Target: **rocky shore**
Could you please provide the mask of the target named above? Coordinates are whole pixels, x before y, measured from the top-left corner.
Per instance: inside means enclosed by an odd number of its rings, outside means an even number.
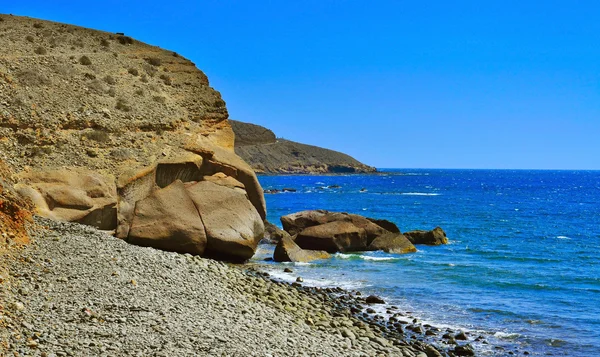
[[[327,289],[306,288],[273,281],[267,275],[242,266],[231,265],[204,258],[134,246],[88,226],[37,219],[38,227],[32,233],[32,243],[8,260],[8,272],[2,279],[0,294],[1,346],[3,353],[20,356],[170,356],[374,356],[378,355],[423,357],[440,356],[434,348],[406,335],[402,335],[379,322],[361,319],[356,307],[361,298],[335,288]]]

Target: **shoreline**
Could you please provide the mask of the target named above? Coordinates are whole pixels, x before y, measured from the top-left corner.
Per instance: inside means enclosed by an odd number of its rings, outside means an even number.
[[[422,357],[440,356],[433,347],[416,340],[400,338],[387,333],[379,326],[362,321],[353,315],[349,298],[342,289],[320,289],[299,287],[276,281],[243,265],[230,265],[208,259],[135,246],[87,226],[49,221],[36,217],[36,222],[48,229],[38,228],[32,230],[32,242],[7,261],[10,275],[2,284],[0,317],[6,329],[0,336],[2,343],[0,348],[23,355],[49,356],[112,355],[156,356],[217,355],[288,355],[369,356],[380,355]]]
[[[384,335],[391,338],[409,341],[416,341],[433,346],[444,355],[457,356],[471,354],[452,354],[455,348],[467,345],[471,346],[475,355],[498,356],[512,355],[516,356],[537,355],[530,349],[524,348],[511,341],[503,341],[493,332],[447,324],[439,323],[434,320],[423,320],[419,313],[401,304],[395,305],[393,301],[388,301],[388,297],[382,296],[383,303],[372,304],[366,303],[365,299],[373,293],[372,289],[360,286],[353,280],[344,281],[345,288],[339,287],[340,283],[336,283],[323,277],[311,276],[308,271],[298,272],[307,264],[289,262],[277,263],[255,260],[250,263],[252,269],[270,275],[271,279],[282,282],[291,286],[295,284],[294,280],[299,276],[303,281],[301,288],[316,294],[324,294],[334,299],[341,296],[346,308],[350,309],[354,317],[365,323],[376,327]],[[316,261],[309,264],[320,269]],[[322,284],[319,279],[325,279]]]

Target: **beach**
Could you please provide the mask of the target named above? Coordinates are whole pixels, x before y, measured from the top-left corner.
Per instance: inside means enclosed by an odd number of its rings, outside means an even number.
[[[32,231],[32,242],[8,260],[9,275],[2,291],[2,321],[6,328],[1,331],[4,350],[21,356],[251,356],[437,356],[435,349],[417,341],[406,341],[374,324],[368,324],[354,316],[342,299],[333,298],[344,294],[343,290],[329,289],[321,291],[306,289],[272,281],[262,273],[250,270],[245,265],[231,265],[207,259],[135,246],[90,227],[69,223],[60,223],[36,218],[37,224]]]

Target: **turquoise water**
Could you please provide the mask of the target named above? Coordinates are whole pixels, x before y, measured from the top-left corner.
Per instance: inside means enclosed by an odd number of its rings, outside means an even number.
[[[503,355],[511,351],[527,352],[536,355],[600,356],[600,192],[600,171],[426,170],[410,170],[406,169],[371,175],[297,176],[263,176],[259,178],[264,188],[295,188],[298,192],[267,195],[268,219],[279,225],[279,216],[306,209],[324,209],[347,212],[392,220],[403,231],[441,226],[447,233],[451,244],[435,247],[420,246],[415,254],[397,255],[382,253],[337,254],[331,260],[293,267],[296,273],[303,276],[307,284],[340,286],[379,294],[389,302],[411,312],[424,321],[439,326],[449,326],[485,335],[489,341],[507,348],[499,351],[485,345],[476,346],[482,355]],[[270,254],[272,248],[262,246],[255,262]],[[264,263],[277,275],[282,265]],[[339,189],[322,188],[330,185],[340,185]]]

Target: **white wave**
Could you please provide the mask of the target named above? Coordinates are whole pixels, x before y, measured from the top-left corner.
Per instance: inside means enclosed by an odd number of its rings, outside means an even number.
[[[441,194],[437,193],[429,193],[413,192],[409,192],[407,193],[401,193],[401,195],[416,196],[438,196]]]
[[[337,253],[335,255],[336,258],[347,259],[360,259],[370,261],[390,261],[397,260],[400,258],[391,256],[389,257],[378,257],[366,255],[353,254]]]
[[[572,238],[565,236],[560,235],[562,236],[557,236],[556,238],[560,239],[564,239],[569,240]]]
[[[517,333],[500,332],[496,332],[495,334],[494,332],[494,336],[501,339],[514,339],[519,337],[521,335]]]
[[[319,185],[325,185],[325,183],[321,182],[317,182],[314,184]]]
[[[370,256],[360,255],[360,259],[361,258],[365,260],[378,261],[387,261],[396,260],[399,258],[391,257],[374,257]]]

